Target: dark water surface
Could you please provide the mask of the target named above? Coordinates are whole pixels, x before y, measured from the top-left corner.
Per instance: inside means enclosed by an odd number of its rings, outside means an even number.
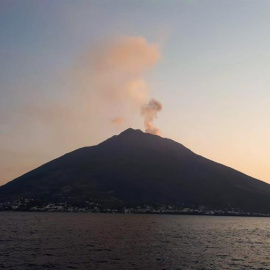
[[[93,269],[233,269],[270,269],[270,218],[226,217],[151,215],[97,214],[65,213],[30,213],[0,212],[0,269]]]

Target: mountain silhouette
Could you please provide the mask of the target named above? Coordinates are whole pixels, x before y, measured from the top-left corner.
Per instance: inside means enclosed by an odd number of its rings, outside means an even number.
[[[129,128],[118,135],[114,136],[95,146],[81,148],[72,152],[68,153],[33,170],[0,187],[0,201],[14,200],[22,197],[49,200],[74,200],[81,201],[85,200],[116,201],[125,205],[152,204],[173,204],[195,206],[201,205],[216,209],[233,208],[264,213],[270,213],[270,185],[226,166],[214,162],[194,153],[179,143],[172,140],[149,134]]]

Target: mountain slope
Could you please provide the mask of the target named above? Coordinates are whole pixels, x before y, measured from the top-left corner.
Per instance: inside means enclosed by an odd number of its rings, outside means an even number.
[[[139,130],[128,129],[120,134],[111,138],[96,146],[82,148],[67,154],[44,165],[0,187],[0,200],[8,200],[23,197],[34,198],[76,200],[90,200],[94,199],[105,200],[119,200],[126,204],[153,203],[175,203],[189,205],[203,205],[214,208],[234,207],[249,211],[270,212],[270,185],[250,177],[230,168],[214,162],[195,154],[184,146],[171,140],[144,133]]]

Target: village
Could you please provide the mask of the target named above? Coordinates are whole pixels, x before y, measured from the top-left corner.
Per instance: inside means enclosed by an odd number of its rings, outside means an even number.
[[[5,202],[0,203],[0,211],[9,211],[42,212],[66,212],[89,213],[114,213],[137,214],[162,214],[185,215],[199,215],[222,216],[248,216],[269,217],[269,214],[247,212],[236,209],[209,209],[204,206],[195,207],[177,206],[172,204],[170,205],[149,205],[145,204],[141,205],[137,205],[133,207],[127,207],[123,206],[119,207],[106,207],[99,203],[90,201],[86,201],[77,205],[68,201],[62,202],[43,202],[37,201],[33,199],[28,199],[22,198],[17,200]]]

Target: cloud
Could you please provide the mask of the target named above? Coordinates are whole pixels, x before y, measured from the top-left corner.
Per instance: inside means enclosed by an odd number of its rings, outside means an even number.
[[[124,118],[122,117],[116,117],[118,118],[111,119],[111,122],[115,124],[122,124],[124,122]]]

